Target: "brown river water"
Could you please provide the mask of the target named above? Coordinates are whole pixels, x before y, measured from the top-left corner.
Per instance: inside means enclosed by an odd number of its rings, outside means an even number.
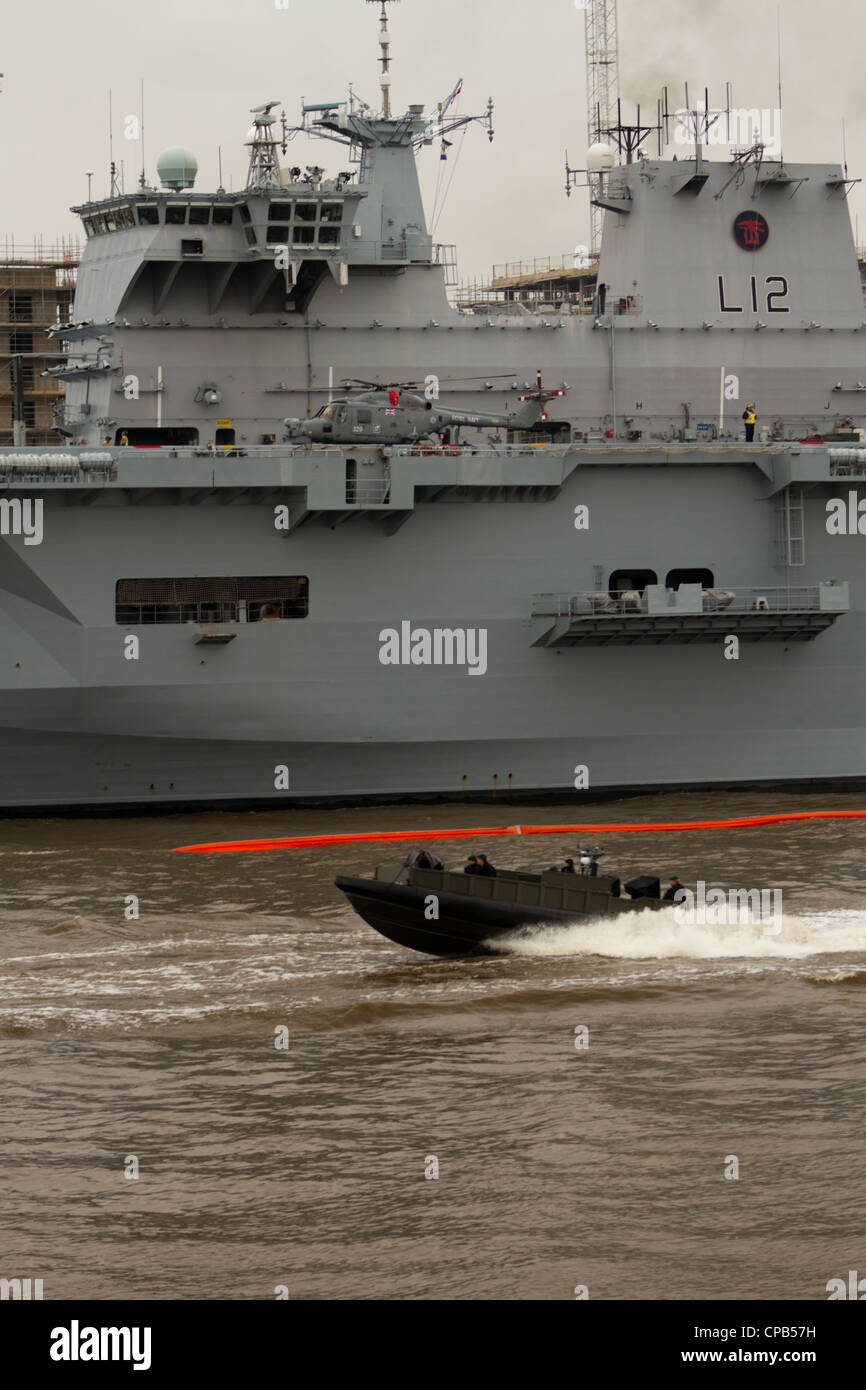
[[[42,1278],[45,1299],[273,1299],[281,1288],[293,1299],[572,1299],[579,1285],[594,1299],[826,1299],[828,1280],[866,1269],[863,1130],[866,1116],[864,821],[798,822],[751,829],[602,835],[605,872],[679,874],[684,883],[781,890],[783,914],[771,931],[765,923],[681,923],[672,909],[613,924],[563,927],[500,957],[437,961],[391,945],[355,916],[333,885],[333,876],[395,861],[410,847],[363,845],[245,854],[171,855],[172,846],[211,840],[378,829],[711,818],[789,810],[866,808],[866,794],[749,792],[650,796],[588,807],[447,806],[0,822],[0,1059],[2,1066],[0,1278]],[[482,848],[502,867],[546,867],[576,848],[577,836],[433,843],[448,865]],[[126,896],[140,898],[140,919],[124,920]]]

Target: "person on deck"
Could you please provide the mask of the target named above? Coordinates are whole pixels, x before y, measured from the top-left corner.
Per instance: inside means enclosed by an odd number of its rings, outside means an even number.
[[[745,424],[745,436],[746,442],[753,442],[756,420],[756,412],[754,403],[748,403],[743,414],[742,418]]]
[[[480,871],[480,867],[478,862],[478,858],[474,853],[468,857],[467,863],[464,868],[464,874],[477,875]]]
[[[478,875],[491,877],[496,876],[496,869],[488,862],[486,854],[481,853],[477,857],[479,862]]]
[[[663,895],[663,901],[681,901],[687,891],[684,886],[676,875],[672,875],[669,880],[669,886]]]

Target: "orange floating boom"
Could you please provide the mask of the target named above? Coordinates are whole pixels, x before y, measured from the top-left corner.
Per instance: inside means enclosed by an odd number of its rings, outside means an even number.
[[[558,835],[562,834],[668,832],[713,829],[743,828],[782,822],[816,819],[866,819],[866,810],[836,811],[806,811],[699,821],[643,823],[521,825],[414,831],[355,832],[325,835],[306,835],[280,838],[207,843],[178,847],[172,852],[235,852],[301,848],[372,841],[385,842],[440,840],[470,838],[487,839],[509,835]]]

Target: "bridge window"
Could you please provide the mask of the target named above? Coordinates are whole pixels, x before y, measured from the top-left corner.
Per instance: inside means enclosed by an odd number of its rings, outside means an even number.
[[[181,225],[185,224],[188,210],[188,205],[168,204],[166,208],[166,225]]]
[[[317,219],[317,213],[318,205],[315,203],[307,203],[297,202],[295,209],[295,222],[315,222]]]
[[[293,229],[293,240],[294,244],[307,245],[312,245],[315,240],[315,228],[307,226],[295,226]]]
[[[233,207],[230,205],[215,205],[213,209],[213,225],[218,226],[228,226],[232,225],[233,217]]]
[[[341,228],[337,227],[320,226],[319,231],[319,244],[323,246],[339,245]]]
[[[622,569],[612,573],[609,582],[609,592],[613,598],[626,591],[637,591],[642,593],[648,585],[654,585],[659,582],[655,571],[638,569]]]
[[[249,224],[251,221],[251,214],[248,206],[244,204],[239,204],[239,213],[242,222]]]
[[[137,208],[138,220],[140,225],[159,225],[159,211],[157,205],[141,204]]]
[[[275,226],[269,223],[267,234],[267,240],[268,244],[283,244],[288,243],[289,237],[289,230],[288,226]]]
[[[337,203],[323,203],[321,209],[321,217],[320,219],[322,223],[339,223],[342,221],[343,209],[343,203],[335,202]]]
[[[289,221],[291,217],[292,205],[290,202],[272,202],[269,207],[269,219],[273,221]]]
[[[716,585],[712,571],[705,569],[688,569],[684,568],[671,570],[666,577],[665,586],[669,589],[678,590],[681,584],[699,584],[705,589],[711,589]]]
[[[210,205],[191,205],[189,211],[189,223],[192,225],[209,225],[211,209]]]
[[[258,622],[304,618],[308,616],[308,578],[304,576],[267,576],[263,577],[172,578],[118,579],[115,593],[115,622],[121,625],[164,624],[218,622]]]

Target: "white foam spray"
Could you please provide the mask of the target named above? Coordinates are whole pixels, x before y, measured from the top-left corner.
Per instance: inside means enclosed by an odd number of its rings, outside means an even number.
[[[492,944],[510,954],[529,957],[598,955],[619,959],[647,960],[658,959],[806,958],[815,955],[866,950],[866,914],[859,912],[828,913],[812,917],[783,914],[771,934],[763,922],[715,924],[680,922],[675,908],[637,911],[612,918],[528,930],[504,943],[501,937]]]

